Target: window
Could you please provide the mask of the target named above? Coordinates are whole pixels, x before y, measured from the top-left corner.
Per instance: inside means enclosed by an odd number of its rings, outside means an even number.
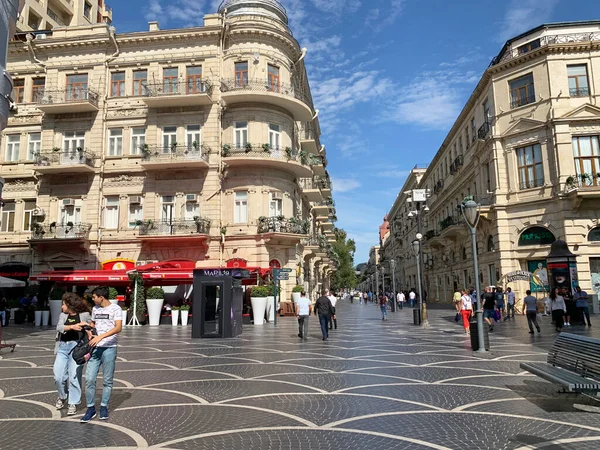
[[[41,133],[29,133],[28,138],[28,147],[27,160],[33,160],[40,154],[41,146]]]
[[[132,201],[132,197],[130,197],[129,205],[128,218],[128,224],[129,228],[134,228],[137,222],[143,220],[143,206],[140,197],[140,201]]]
[[[176,146],[177,142],[176,141],[177,127],[163,127],[163,153],[168,153],[176,151]]]
[[[170,223],[174,220],[175,200],[174,196],[163,196],[161,200],[161,221],[165,222]]]
[[[458,144],[461,154],[464,154],[463,140],[462,136],[459,136],[459,139]]]
[[[243,87],[247,86],[248,82],[248,62],[236,62],[235,65],[235,87]]]
[[[105,229],[119,229],[119,196],[112,196],[110,197],[106,197],[104,224]]]
[[[24,203],[23,226],[23,231],[31,231],[31,227],[33,220],[33,212],[36,208],[36,204],[35,200],[26,200]]]
[[[91,20],[91,13],[92,5],[86,1],[85,3],[84,1],[84,15],[90,22]]]
[[[73,204],[65,205],[62,199],[60,210],[60,223],[64,225],[68,224],[70,222],[74,224],[79,224],[81,221],[81,208],[80,204]]]
[[[488,252],[494,252],[495,250],[495,245],[493,236],[489,236],[488,238],[487,249]]]
[[[587,184],[596,186],[600,185],[600,181],[597,176],[600,172],[600,145],[598,136],[580,136],[572,138],[572,142],[576,173],[579,179]],[[583,174],[587,175],[585,178]]]
[[[469,130],[468,126],[465,126],[464,130],[465,144],[466,148],[470,147],[469,146]]]
[[[490,108],[489,99],[486,98],[485,102],[483,104],[484,122],[488,123],[491,122]]]
[[[541,40],[537,39],[535,40],[530,42],[519,47],[518,46],[518,51],[519,55],[521,55],[527,53],[540,47],[540,41]]]
[[[234,143],[236,148],[243,148],[248,142],[248,122],[234,122]]]
[[[201,143],[201,129],[200,125],[188,125],[186,128],[186,146],[188,152],[194,151],[199,152]]]
[[[544,184],[544,177],[540,144],[535,144],[533,145],[517,149],[518,167],[520,185],[520,189],[525,189],[539,187]]]
[[[130,154],[135,155],[139,155],[143,146],[145,145],[145,134],[146,130],[142,127],[135,127],[131,129],[131,145]]]
[[[283,208],[283,202],[281,193],[277,192],[273,192],[270,194],[269,213],[269,217],[276,217],[284,215],[282,212]]]
[[[163,94],[175,94],[179,91],[177,89],[178,79],[178,68],[165,68],[163,71]]]
[[[567,66],[568,73],[569,91],[571,97],[580,97],[589,95],[589,88],[587,70],[587,66],[584,64],[580,65],[573,65]]]
[[[85,132],[81,131],[72,131],[64,133],[63,142],[63,153],[61,156],[61,163],[74,162],[79,162],[80,158],[79,149],[83,150],[85,146]]]
[[[490,264],[488,267],[489,273],[489,277],[491,287],[496,285],[496,273],[495,264]]]
[[[36,103],[40,103],[42,100],[44,95],[45,85],[45,78],[34,78],[32,81],[32,102]]]
[[[268,90],[274,92],[280,92],[280,83],[279,68],[270,64],[268,66]]]
[[[120,97],[125,95],[125,72],[116,72],[112,73],[111,80],[111,97]]]
[[[0,232],[14,232],[14,228],[15,214],[16,204],[13,202],[6,202],[2,208],[2,211],[0,227]]]
[[[24,92],[25,80],[23,79],[16,79],[14,80],[13,81],[13,88],[11,96],[13,101],[16,103],[23,103],[24,101]]]
[[[235,192],[234,203],[234,223],[247,223],[248,219],[248,193],[245,191],[239,191]]]
[[[276,150],[280,148],[281,138],[281,128],[279,125],[273,124],[269,124],[269,142],[270,148],[275,149],[277,149]]]
[[[190,94],[202,93],[205,92],[204,86],[202,82],[202,66],[195,66],[193,67],[187,67],[187,93]]]
[[[147,70],[139,70],[133,72],[133,95],[136,96],[143,95],[147,95]]]
[[[536,102],[535,101],[535,95],[533,75],[531,73],[511,81],[509,81],[511,108],[515,108]]]
[[[19,160],[20,144],[20,135],[6,135],[6,147],[5,162],[15,162]]]
[[[185,207],[185,220],[188,221],[193,221],[195,217],[199,217],[200,215],[200,206],[197,202],[193,201],[189,201],[191,202],[186,202]]]
[[[476,129],[475,118],[472,118],[470,123],[471,129],[471,142],[474,142],[476,139]]]
[[[109,129],[109,147],[108,156],[122,156],[123,129],[120,128],[116,129]]]
[[[75,101],[86,100],[88,97],[88,74],[82,75],[67,75],[67,82],[66,101]]]

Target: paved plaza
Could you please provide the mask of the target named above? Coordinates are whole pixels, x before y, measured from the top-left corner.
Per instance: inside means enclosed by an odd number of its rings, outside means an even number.
[[[309,341],[300,342],[294,318],[281,318],[276,328],[271,323],[261,327],[245,326],[241,338],[225,340],[190,340],[191,329],[166,325],[155,328],[127,328],[122,332],[109,422],[95,420],[88,424],[79,423],[84,407],[76,417],[66,417],[66,410],[55,411],[56,393],[52,375],[54,332],[12,327],[5,329],[6,337],[18,344],[16,353],[0,352],[0,450],[92,448],[239,449],[370,449],[565,449],[590,450],[600,448],[600,416],[593,401],[577,395],[558,394],[556,387],[519,369],[521,361],[543,361],[555,335],[549,319],[544,317],[542,335],[529,336],[524,317],[498,325],[491,337],[492,351],[485,354],[471,352],[468,340],[448,309],[430,310],[430,330],[412,325],[412,310],[405,308],[382,323],[377,306],[338,303],[340,329],[332,332],[328,341],[322,342],[317,319],[311,316]],[[600,322],[593,329],[573,328],[576,332],[599,337]]]

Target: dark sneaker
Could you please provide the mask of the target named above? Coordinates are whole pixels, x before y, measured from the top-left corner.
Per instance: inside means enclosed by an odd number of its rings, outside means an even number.
[[[100,411],[100,420],[108,420],[109,416],[109,412],[107,407],[105,406],[101,406]]]
[[[89,422],[96,417],[96,412],[95,407],[88,407],[85,414],[84,415],[79,422],[83,423],[87,423]]]

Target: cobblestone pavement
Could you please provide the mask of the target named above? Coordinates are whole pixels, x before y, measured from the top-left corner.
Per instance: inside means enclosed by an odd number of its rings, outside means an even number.
[[[411,309],[389,314],[389,321],[382,322],[377,306],[338,303],[339,329],[331,332],[329,340],[322,342],[317,319],[311,316],[309,341],[299,341],[294,318],[280,318],[278,325],[245,326],[241,338],[226,340],[190,340],[191,329],[166,325],[155,328],[127,328],[122,332],[109,421],[79,424],[80,415],[66,418],[66,411],[54,410],[56,396],[52,373],[54,332],[30,327],[5,327],[6,338],[18,344],[16,353],[0,352],[0,450],[11,450],[33,445],[39,449],[115,448],[220,449],[314,449],[564,449],[600,449],[600,415],[593,400],[574,395],[557,393],[557,388],[519,369],[521,361],[544,361],[555,334],[548,318],[544,318],[542,334],[530,336],[523,316],[498,325],[491,337],[492,351],[485,354],[473,353],[451,310],[430,309],[430,329],[413,326]],[[600,337],[600,323],[590,329],[574,327],[570,331]]]

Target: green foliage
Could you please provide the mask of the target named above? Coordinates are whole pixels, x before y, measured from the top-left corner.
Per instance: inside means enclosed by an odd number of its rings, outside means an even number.
[[[145,314],[147,310],[144,295],[144,288],[143,284],[142,275],[136,272],[129,274],[129,278],[132,282],[132,292],[135,293],[135,288],[137,284],[137,295],[132,300],[130,309],[133,311],[135,305],[136,314],[141,315]]]
[[[147,290],[146,297],[148,299],[164,299],[164,290],[161,288],[156,287],[152,287]]]
[[[304,291],[304,287],[299,285],[296,285],[292,290],[292,292],[302,292]]]
[[[181,310],[181,307],[179,306],[172,306],[171,309],[173,311],[177,311]]]
[[[355,240],[347,239],[347,234],[343,229],[336,228],[334,232],[337,240],[333,243],[333,253],[337,258],[337,269],[332,277],[331,286],[332,290],[338,290],[344,288],[350,288],[356,286],[357,280],[354,265],[354,254],[356,250]]]
[[[280,289],[278,286],[276,290],[275,284],[271,283],[267,285],[268,291],[268,296],[274,296],[276,295],[275,292],[277,290],[277,295],[280,295]]]
[[[191,306],[187,304],[183,304],[180,308],[180,310],[185,311],[189,311],[191,307]]]
[[[118,293],[117,289],[113,288],[114,287],[109,287],[109,299],[116,299],[118,294]]]
[[[269,290],[267,286],[256,286],[251,289],[251,297],[259,298],[260,297],[265,297],[269,296]]]

